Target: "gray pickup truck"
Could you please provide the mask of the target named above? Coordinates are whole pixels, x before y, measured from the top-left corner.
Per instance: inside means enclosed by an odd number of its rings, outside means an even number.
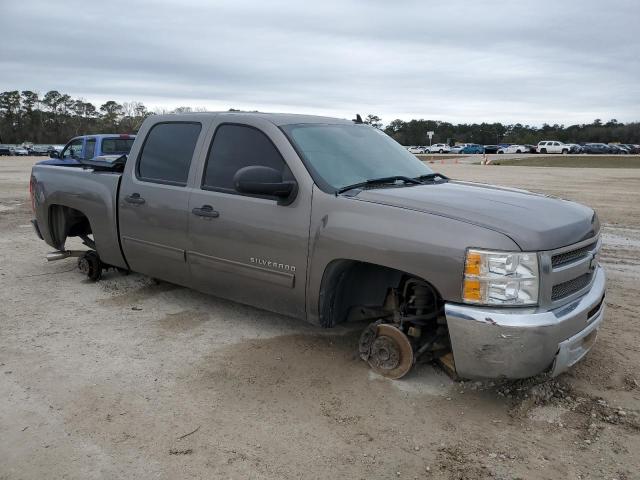
[[[365,326],[357,348],[361,357],[381,375],[400,379],[418,361],[440,361],[461,378],[522,378],[545,372],[555,376],[582,358],[593,344],[604,313],[605,275],[597,260],[601,245],[599,220],[593,210],[580,204],[520,190],[452,180],[432,170],[381,131],[356,121],[298,115],[227,112],[152,116],[145,121],[127,158],[75,168],[51,165],[34,165],[30,183],[36,233],[57,251],[48,255],[53,259],[76,255],[81,269],[95,280],[106,267],[128,270],[328,327],[360,320]],[[90,250],[66,251],[65,241],[72,236],[81,237]]]

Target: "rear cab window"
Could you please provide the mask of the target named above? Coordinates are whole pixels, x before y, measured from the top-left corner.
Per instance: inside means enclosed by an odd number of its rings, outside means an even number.
[[[186,186],[190,167],[198,138],[202,127],[200,123],[188,122],[168,122],[155,124],[148,134],[143,145],[136,167],[136,177],[143,181],[180,186]]]
[[[103,154],[109,155],[114,154],[128,154],[130,151],[134,142],[134,138],[126,138],[114,137],[112,138],[104,138],[102,141],[102,146],[101,150]]]

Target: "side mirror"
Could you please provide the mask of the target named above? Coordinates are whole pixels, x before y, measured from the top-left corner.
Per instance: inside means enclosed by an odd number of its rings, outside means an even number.
[[[237,171],[233,179],[234,185],[236,190],[241,193],[257,195],[266,195],[278,197],[280,205],[289,205],[295,198],[297,191],[297,183],[294,181],[283,181],[282,174],[278,171],[272,168],[263,166],[247,166]]]
[[[57,152],[58,151],[53,150],[51,152],[50,150],[49,157],[52,158],[59,158],[59,156]]]

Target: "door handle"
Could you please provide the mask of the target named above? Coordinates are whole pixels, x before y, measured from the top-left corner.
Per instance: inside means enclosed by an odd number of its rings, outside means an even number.
[[[144,198],[141,197],[139,193],[134,193],[125,197],[125,201],[128,203],[135,204],[144,204],[145,202]]]
[[[210,218],[218,218],[220,214],[219,213],[218,211],[213,210],[213,207],[209,205],[203,205],[202,207],[198,208],[193,208],[192,211],[193,214],[199,216]]]

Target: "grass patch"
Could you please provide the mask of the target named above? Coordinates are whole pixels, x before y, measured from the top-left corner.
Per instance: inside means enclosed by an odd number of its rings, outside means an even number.
[[[619,155],[611,156],[604,156],[578,155],[570,156],[562,155],[540,157],[536,155],[519,160],[506,160],[494,159],[492,164],[496,165],[511,166],[552,167],[587,168],[640,168],[640,156],[634,156]]]
[[[462,158],[466,156],[473,156],[471,155],[449,154],[416,154],[414,155],[423,161],[444,160],[451,159]]]

